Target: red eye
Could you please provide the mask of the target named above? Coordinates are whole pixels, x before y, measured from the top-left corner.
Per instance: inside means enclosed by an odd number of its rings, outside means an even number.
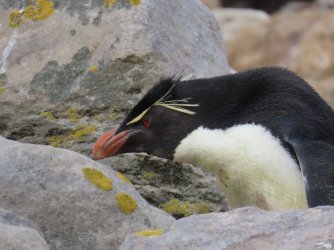
[[[151,120],[147,119],[144,119],[143,121],[143,125],[145,128],[149,128],[151,124]]]

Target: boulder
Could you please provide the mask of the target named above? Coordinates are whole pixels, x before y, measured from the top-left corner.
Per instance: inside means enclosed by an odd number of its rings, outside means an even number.
[[[5,139],[0,136],[0,207],[7,209],[23,216],[31,221],[39,227],[51,249],[116,249],[127,235],[140,230],[149,229],[167,230],[174,220],[170,215],[148,204],[138,193],[124,176],[108,167],[79,154],[65,149],[58,149],[51,146],[24,144]]]
[[[219,27],[210,11],[199,1],[165,0],[128,1],[92,0],[88,1],[60,0],[55,2],[48,0],[38,0],[28,1],[15,0],[0,2],[0,106],[0,135],[10,139],[39,144],[48,144],[58,147],[69,148],[75,151],[89,155],[95,138],[113,124],[117,123],[120,119],[161,76],[186,75],[193,73],[193,77],[206,77],[220,75],[229,72],[224,50],[224,46]]]
[[[263,28],[270,20],[270,16],[266,12],[258,10],[250,9],[221,8],[217,8],[212,11],[217,21],[221,28],[222,35],[226,44],[228,44],[245,29],[251,29],[255,32],[259,33],[263,32]]]
[[[290,210],[271,212],[249,207],[237,209],[226,213],[212,213],[204,215],[196,215],[181,219],[175,222],[173,228],[164,234],[152,236],[140,234],[128,236],[121,246],[119,250],[142,249],[148,250],[159,249],[163,250],[180,249],[188,250],[201,249],[237,249],[241,250],[256,249],[275,249],[279,250],[290,249],[301,249],[306,250],[321,249],[325,250],[334,248],[334,207],[328,206],[302,210]]]
[[[6,210],[0,208],[0,249],[13,250],[21,249],[30,250],[48,250],[49,248],[46,242],[36,227],[29,221],[13,213]]]
[[[297,10],[293,9],[285,9],[272,16],[269,22],[256,26],[249,25],[239,31],[235,37],[227,42],[227,50],[230,66],[236,70],[239,71],[262,66],[273,66],[271,65],[286,67],[295,72],[309,82],[332,107],[334,107],[334,30],[327,25],[334,22],[334,9],[324,8],[315,5],[311,7],[305,7]]]
[[[229,209],[221,188],[213,175],[191,165],[173,162],[173,161],[143,154],[126,154],[112,157],[99,161],[110,166],[114,169],[126,175],[139,193],[154,206],[159,207],[163,209],[177,218],[188,216],[192,214],[225,211]]]

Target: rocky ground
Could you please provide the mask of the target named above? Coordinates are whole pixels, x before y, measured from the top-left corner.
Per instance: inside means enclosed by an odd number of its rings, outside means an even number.
[[[213,249],[247,248],[249,241],[258,249],[276,246],[278,250],[290,245],[300,249],[310,245],[316,249],[332,249],[334,244],[333,208],[328,207],[306,210],[271,213],[249,208],[227,212],[200,216],[196,215],[178,221],[174,219],[196,214],[229,210],[224,197],[212,176],[193,166],[181,164],[141,154],[129,154],[95,162],[90,159],[93,143],[104,132],[117,124],[146,91],[162,76],[191,74],[195,78],[231,73],[226,56],[235,70],[242,70],[257,66],[274,64],[289,67],[307,79],[334,106],[332,46],[333,38],[329,24],[333,10],[316,5],[285,9],[271,16],[263,12],[223,9],[212,10],[219,23],[200,1],[163,0],[127,1],[92,0],[88,1],[43,0],[23,1],[0,1],[0,249],[116,249],[122,244],[121,249],[131,249],[136,246],[146,249],[156,249],[157,244],[163,249],[185,248],[185,241],[190,249],[199,249],[211,241]],[[303,232],[303,240],[295,236],[298,230]],[[221,34],[221,29],[227,46],[226,53]],[[287,234],[292,236],[285,241],[279,242]],[[319,222],[315,233],[315,221]]]
[[[237,71],[241,71],[256,67],[267,66],[279,66],[288,68],[302,77],[311,84],[332,107],[334,107],[334,29],[332,28],[334,24],[334,8],[332,8],[334,2],[328,1],[319,1],[312,4],[289,4],[273,15],[269,15],[263,11],[247,9],[226,9],[220,8],[212,9],[220,25],[225,42],[228,60],[231,67]]]

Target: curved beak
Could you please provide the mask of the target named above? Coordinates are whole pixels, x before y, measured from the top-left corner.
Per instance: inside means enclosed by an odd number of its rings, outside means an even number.
[[[98,160],[106,158],[117,154],[118,152],[125,143],[129,137],[130,131],[128,130],[123,131],[115,135],[116,132],[118,128],[116,127],[111,130],[100,137],[95,144],[93,148],[93,158],[94,160]]]

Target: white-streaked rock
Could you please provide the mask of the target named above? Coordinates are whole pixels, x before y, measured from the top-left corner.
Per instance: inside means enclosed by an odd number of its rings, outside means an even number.
[[[127,237],[125,241],[121,244],[120,250],[137,250],[141,249],[150,250],[170,250],[174,249],[191,250],[198,250],[202,249],[215,250],[233,249],[244,250],[254,249],[263,250],[271,249],[280,250],[292,249],[297,250],[301,249],[306,250],[323,250],[334,249],[334,207],[327,206],[301,210],[288,210],[277,212],[270,212],[250,207],[242,208],[223,213],[214,213],[203,215],[195,215],[176,221],[172,229],[164,234],[160,236],[141,237],[132,235]]]
[[[0,207],[4,208],[19,214],[30,220],[40,228],[47,242],[52,249],[116,249],[127,234],[146,229],[168,229],[174,219],[164,212],[149,205],[135,190],[132,185],[123,182],[110,167],[103,165],[77,153],[63,149],[57,149],[53,147],[20,143],[0,138]],[[83,170],[87,168],[97,170],[112,182],[112,189],[99,188],[86,178]],[[115,194],[116,195],[124,192],[129,194],[139,207],[127,215],[120,210]],[[95,176],[95,180],[105,182],[101,176]]]

